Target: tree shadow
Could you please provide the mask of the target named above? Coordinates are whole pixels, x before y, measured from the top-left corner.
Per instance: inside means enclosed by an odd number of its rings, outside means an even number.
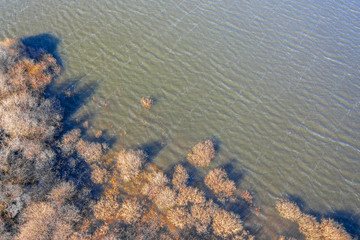
[[[59,101],[63,111],[63,125],[54,141],[59,141],[68,132],[77,128],[81,129],[81,138],[92,143],[105,143],[111,148],[118,138],[109,135],[108,131],[104,131],[101,137],[97,138],[88,134],[88,129],[83,123],[91,120],[95,115],[90,112],[75,119],[75,114],[89,101],[96,91],[99,85],[97,81],[83,81],[86,75],[76,77],[57,82],[55,78],[46,88],[44,95],[47,98],[55,98]],[[52,168],[58,180],[72,181],[80,191],[84,189],[89,199],[85,201],[86,197],[82,198],[76,205],[88,205],[89,201],[97,199],[101,194],[102,188],[99,184],[95,184],[91,179],[92,168],[86,161],[76,154],[67,157],[62,156],[60,148],[56,147],[56,151],[58,152],[56,160],[53,164]],[[64,69],[64,64],[58,51],[58,47],[60,40],[56,37],[48,33],[25,37],[21,39],[26,48],[26,56],[36,60],[41,57],[44,53],[52,55],[57,61],[60,66]],[[82,200],[86,202],[81,203]]]
[[[30,58],[35,59],[36,59],[41,56],[44,52],[52,55],[57,61],[59,65],[63,67],[63,63],[61,59],[60,55],[58,51],[58,46],[60,42],[60,39],[49,33],[44,33],[38,35],[30,36],[21,38],[22,43],[24,44],[27,49],[27,53],[28,53]]]
[[[153,142],[145,143],[138,148],[147,154],[147,161],[149,162],[153,162],[156,157],[160,152],[166,145],[166,142],[160,141],[151,141]]]
[[[221,168],[225,170],[230,180],[232,180],[237,184],[235,185],[239,185],[239,184],[243,178],[243,173],[239,169],[235,167],[236,163],[240,162],[239,161],[235,159],[232,159],[227,163],[219,166],[219,168]]]

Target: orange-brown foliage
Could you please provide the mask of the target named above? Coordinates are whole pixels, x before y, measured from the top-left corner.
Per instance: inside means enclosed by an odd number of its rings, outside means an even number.
[[[31,89],[36,90],[41,90],[51,82],[54,77],[60,73],[60,68],[57,64],[55,59],[49,54],[45,54],[36,62],[31,59],[27,58],[19,60],[10,71],[10,75],[13,79],[17,79],[25,82],[26,86],[27,86]],[[22,88],[18,90],[22,90]]]
[[[241,191],[241,198],[245,200],[247,203],[252,204],[253,200],[253,196],[251,194],[248,190],[245,190]]]
[[[216,195],[221,199],[225,200],[226,199],[232,196],[233,196],[234,192],[236,189],[234,181],[229,180],[226,173],[223,169],[215,169],[211,171],[210,171],[206,177],[205,178],[205,183],[214,193]]]
[[[144,108],[148,109],[148,110],[152,107],[153,101],[151,98],[152,97],[147,96],[149,97],[145,97],[141,98],[141,103]]]
[[[10,47],[14,44],[16,43],[17,39],[6,39],[0,42],[0,44],[1,44],[6,47]]]
[[[203,142],[200,142],[194,146],[188,154],[187,159],[190,163],[196,166],[201,167],[205,167],[209,166],[211,159],[214,158],[215,154],[214,144],[211,140],[207,140]]]

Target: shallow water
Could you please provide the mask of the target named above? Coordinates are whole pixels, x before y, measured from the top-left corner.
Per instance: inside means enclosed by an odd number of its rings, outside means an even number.
[[[77,119],[90,116],[90,132],[94,133],[100,129],[107,129],[107,136],[118,138],[113,148],[130,147],[146,147],[153,150],[151,159],[165,169],[185,159],[188,149],[201,139],[213,138],[220,149],[209,169],[202,170],[201,175],[218,166],[226,166],[238,186],[254,193],[257,205],[261,206],[262,214],[258,217],[250,216],[249,222],[256,224],[253,229],[261,239],[273,239],[275,233],[281,233],[289,224],[279,218],[274,210],[275,201],[281,197],[291,197],[303,203],[306,210],[341,220],[352,233],[360,236],[360,154],[360,48],[360,1],[256,1],[197,1],[193,0],[175,1],[171,0],[145,1],[38,1],[0,0],[0,39],[49,33],[60,40],[57,49],[65,68],[64,77],[58,81],[78,80],[86,89],[84,96],[93,93],[72,118]],[[141,97],[151,95],[156,101],[150,112],[140,106]],[[296,235],[293,226],[288,233]]]

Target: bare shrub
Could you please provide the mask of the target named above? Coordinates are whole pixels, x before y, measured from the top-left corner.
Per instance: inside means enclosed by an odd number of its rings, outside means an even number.
[[[100,219],[104,221],[110,221],[116,219],[120,206],[115,196],[105,196],[107,197],[102,197],[100,201],[93,207],[94,211],[94,215],[96,219]]]
[[[99,143],[94,143],[85,141],[81,139],[77,142],[76,147],[77,153],[87,162],[90,164],[92,164],[100,160],[103,154],[103,152],[102,145]]]
[[[215,213],[215,215],[213,219],[212,227],[215,234],[222,237],[226,237],[240,233],[243,229],[243,226],[241,221],[238,216],[233,213],[225,211],[226,210],[220,210]]]
[[[59,240],[68,239],[69,236],[73,234],[74,230],[73,231],[73,227],[71,224],[61,221],[60,221],[56,223],[54,227],[54,232],[52,238],[54,240]]]
[[[79,220],[78,212],[76,208],[70,205],[63,205],[55,206],[48,202],[40,202],[31,204],[27,207],[23,215],[23,220],[25,223],[21,226],[19,234],[17,235],[15,239],[20,240],[25,239],[29,240],[56,239],[65,239],[70,236],[72,230],[69,228],[72,228],[75,222]]]
[[[41,140],[46,139],[51,140],[60,126],[60,122],[62,118],[60,109],[57,102],[55,100],[47,99],[42,99],[35,97],[28,93],[22,93],[20,94],[12,95],[5,99],[0,104],[0,127],[13,138],[18,138],[37,139]]]
[[[159,192],[156,196],[154,200],[154,202],[160,209],[169,208],[173,207],[175,204],[176,193],[168,187],[162,187]]]
[[[131,224],[137,221],[141,216],[143,211],[142,206],[137,200],[127,199],[122,203],[122,205],[118,213],[118,218],[119,218],[126,223]]]
[[[172,224],[177,228],[180,229],[184,229],[192,226],[192,221],[191,217],[188,213],[188,211],[184,208],[186,207],[176,207],[166,212],[167,218],[170,222]]]
[[[177,165],[175,168],[174,175],[173,173],[172,183],[175,189],[177,190],[181,188],[186,186],[188,181],[189,175],[186,169],[181,165]]]
[[[94,183],[103,184],[107,182],[108,180],[108,175],[109,175],[108,171],[104,168],[100,168],[98,165],[94,164],[91,166],[92,168],[91,178]]]
[[[2,146],[0,149],[0,153],[2,160],[0,163],[0,169],[14,182],[21,184],[26,184],[31,183],[42,178],[46,175],[43,171],[49,168],[50,161],[55,158],[55,154],[53,150],[43,142],[35,140],[30,140],[15,138],[9,138],[3,138]]]
[[[193,147],[189,152],[187,156],[187,160],[192,164],[199,167],[205,167],[209,166],[211,160],[215,155],[215,151],[213,142],[211,140],[207,140],[203,142],[200,142]]]
[[[236,189],[234,181],[229,180],[226,173],[223,169],[215,169],[211,171],[210,171],[206,177],[205,178],[205,183],[214,193],[216,195],[221,199],[226,199],[234,195],[233,194],[233,193]]]
[[[142,166],[145,161],[146,156],[144,152],[140,150],[124,150],[119,153],[118,154],[115,160],[116,162],[116,166],[118,170],[120,173],[120,177],[124,182],[128,182],[132,180],[138,176],[140,172],[140,170]]]
[[[342,226],[331,219],[323,219],[320,224],[316,219],[316,218],[310,215],[302,213],[299,207],[294,203],[287,200],[281,199],[276,204],[276,208],[282,217],[294,222],[298,223],[300,232],[304,234],[305,238],[311,240],[309,239],[343,240],[348,240],[352,239]]]
[[[165,176],[163,172],[150,172],[148,178],[148,183],[145,183],[142,188],[141,191],[142,194],[146,196],[151,200],[153,200],[165,186],[169,181],[167,177]]]
[[[103,134],[102,130],[98,130],[95,135],[96,138],[100,138]]]
[[[63,204],[65,200],[71,199],[73,196],[75,192],[75,188],[73,184],[69,182],[62,182],[50,192],[49,197],[50,199],[54,201],[58,204]]]
[[[179,189],[179,192],[176,201],[176,205],[181,206],[185,206],[189,204],[187,203],[201,204],[205,202],[206,200],[204,192],[203,192],[196,188],[190,187],[183,187]]]
[[[59,145],[60,149],[61,147],[62,154],[66,157],[67,157],[73,154],[76,148],[76,144],[79,140],[81,136],[81,130],[79,129],[74,129],[64,134]]]
[[[322,234],[321,233],[320,229],[320,225],[317,221],[315,217],[308,215],[302,214],[300,218],[297,220],[297,224],[298,222],[300,232],[304,234],[305,235],[307,239],[321,239]]]
[[[56,220],[57,216],[56,215],[56,211],[49,203],[41,202],[41,203],[30,205],[26,210],[24,214],[24,219],[25,217],[26,222],[21,228],[20,234],[18,235],[18,239],[40,240],[45,239],[49,239],[51,235],[51,231],[50,227],[53,225]]]
[[[212,217],[215,213],[212,202],[209,203],[192,205],[190,210],[192,219],[193,219],[193,223],[198,233],[206,233],[211,222]]]
[[[299,207],[294,203],[284,199],[282,199],[276,203],[276,208],[280,215],[281,216],[291,221],[295,221],[295,222],[301,217],[302,213]]]
[[[141,98],[141,103],[143,107],[149,110],[150,110],[151,106],[152,108],[153,100],[150,98],[152,97],[147,96],[149,97],[145,97]]]
[[[348,240],[352,239],[350,235],[346,232],[343,226],[331,219],[322,219],[320,227],[322,234],[324,240]]]
[[[251,194],[248,190],[245,190],[241,191],[241,198],[245,200],[247,203],[252,204],[253,200],[253,196]]]
[[[28,87],[34,90],[41,90],[51,82],[54,77],[60,73],[60,68],[56,61],[52,56],[48,54],[44,54],[37,62],[29,58],[25,58],[20,60],[11,68],[10,75],[13,79],[18,78],[20,73],[22,78],[23,77]]]

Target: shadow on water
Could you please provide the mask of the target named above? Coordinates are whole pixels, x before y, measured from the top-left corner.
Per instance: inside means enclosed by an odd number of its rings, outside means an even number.
[[[233,159],[229,162],[218,167],[224,169],[227,173],[228,176],[230,180],[232,180],[236,183],[237,187],[243,178],[243,172],[236,168],[236,164],[237,166],[239,161],[235,159]]]
[[[148,162],[153,162],[156,157],[160,152],[166,145],[167,144],[161,141],[151,141],[153,142],[146,143],[140,146],[139,149],[146,153],[147,155]]]
[[[315,217],[319,221],[323,218],[330,218],[336,221],[337,222],[342,224],[345,229],[352,237],[356,238],[360,238],[360,216],[355,215],[352,213],[348,211],[344,210],[336,210],[331,212],[327,212],[323,214],[317,211],[309,209],[309,208],[305,202],[300,196],[296,195],[288,195],[289,200],[293,201],[294,202],[298,205],[302,212],[309,214]]]
[[[94,117],[94,113],[88,113],[80,117],[74,117],[78,110],[86,104],[91,98],[98,87],[98,83],[94,81],[84,83],[85,75],[78,77],[62,80],[60,84],[56,79],[47,86],[44,94],[46,98],[50,98],[54,97],[59,100],[64,112],[63,117],[63,126],[55,140],[60,140],[65,133],[77,128],[81,129],[83,139],[93,143],[105,143],[111,148],[118,139],[109,136],[105,130],[100,138],[96,138],[88,134],[88,129],[84,123],[90,121]],[[54,161],[53,168],[57,177],[59,179],[73,182],[81,192],[87,195],[75,201],[76,205],[80,208],[87,207],[91,200],[98,199],[102,191],[102,187],[91,180],[91,175],[92,169],[86,161],[76,154],[64,157],[59,150],[58,158]],[[58,45],[60,41],[58,38],[48,33],[26,37],[21,39],[26,48],[29,57],[36,60],[44,53],[51,54],[57,61],[63,70],[65,67],[58,51]]]
[[[56,59],[59,65],[63,67],[63,63],[61,59],[60,55],[58,51],[58,46],[60,42],[60,39],[49,33],[44,33],[38,35],[30,36],[22,38],[21,40],[26,47],[29,51],[29,54],[31,58],[35,59],[39,57],[43,52],[50,54]]]

